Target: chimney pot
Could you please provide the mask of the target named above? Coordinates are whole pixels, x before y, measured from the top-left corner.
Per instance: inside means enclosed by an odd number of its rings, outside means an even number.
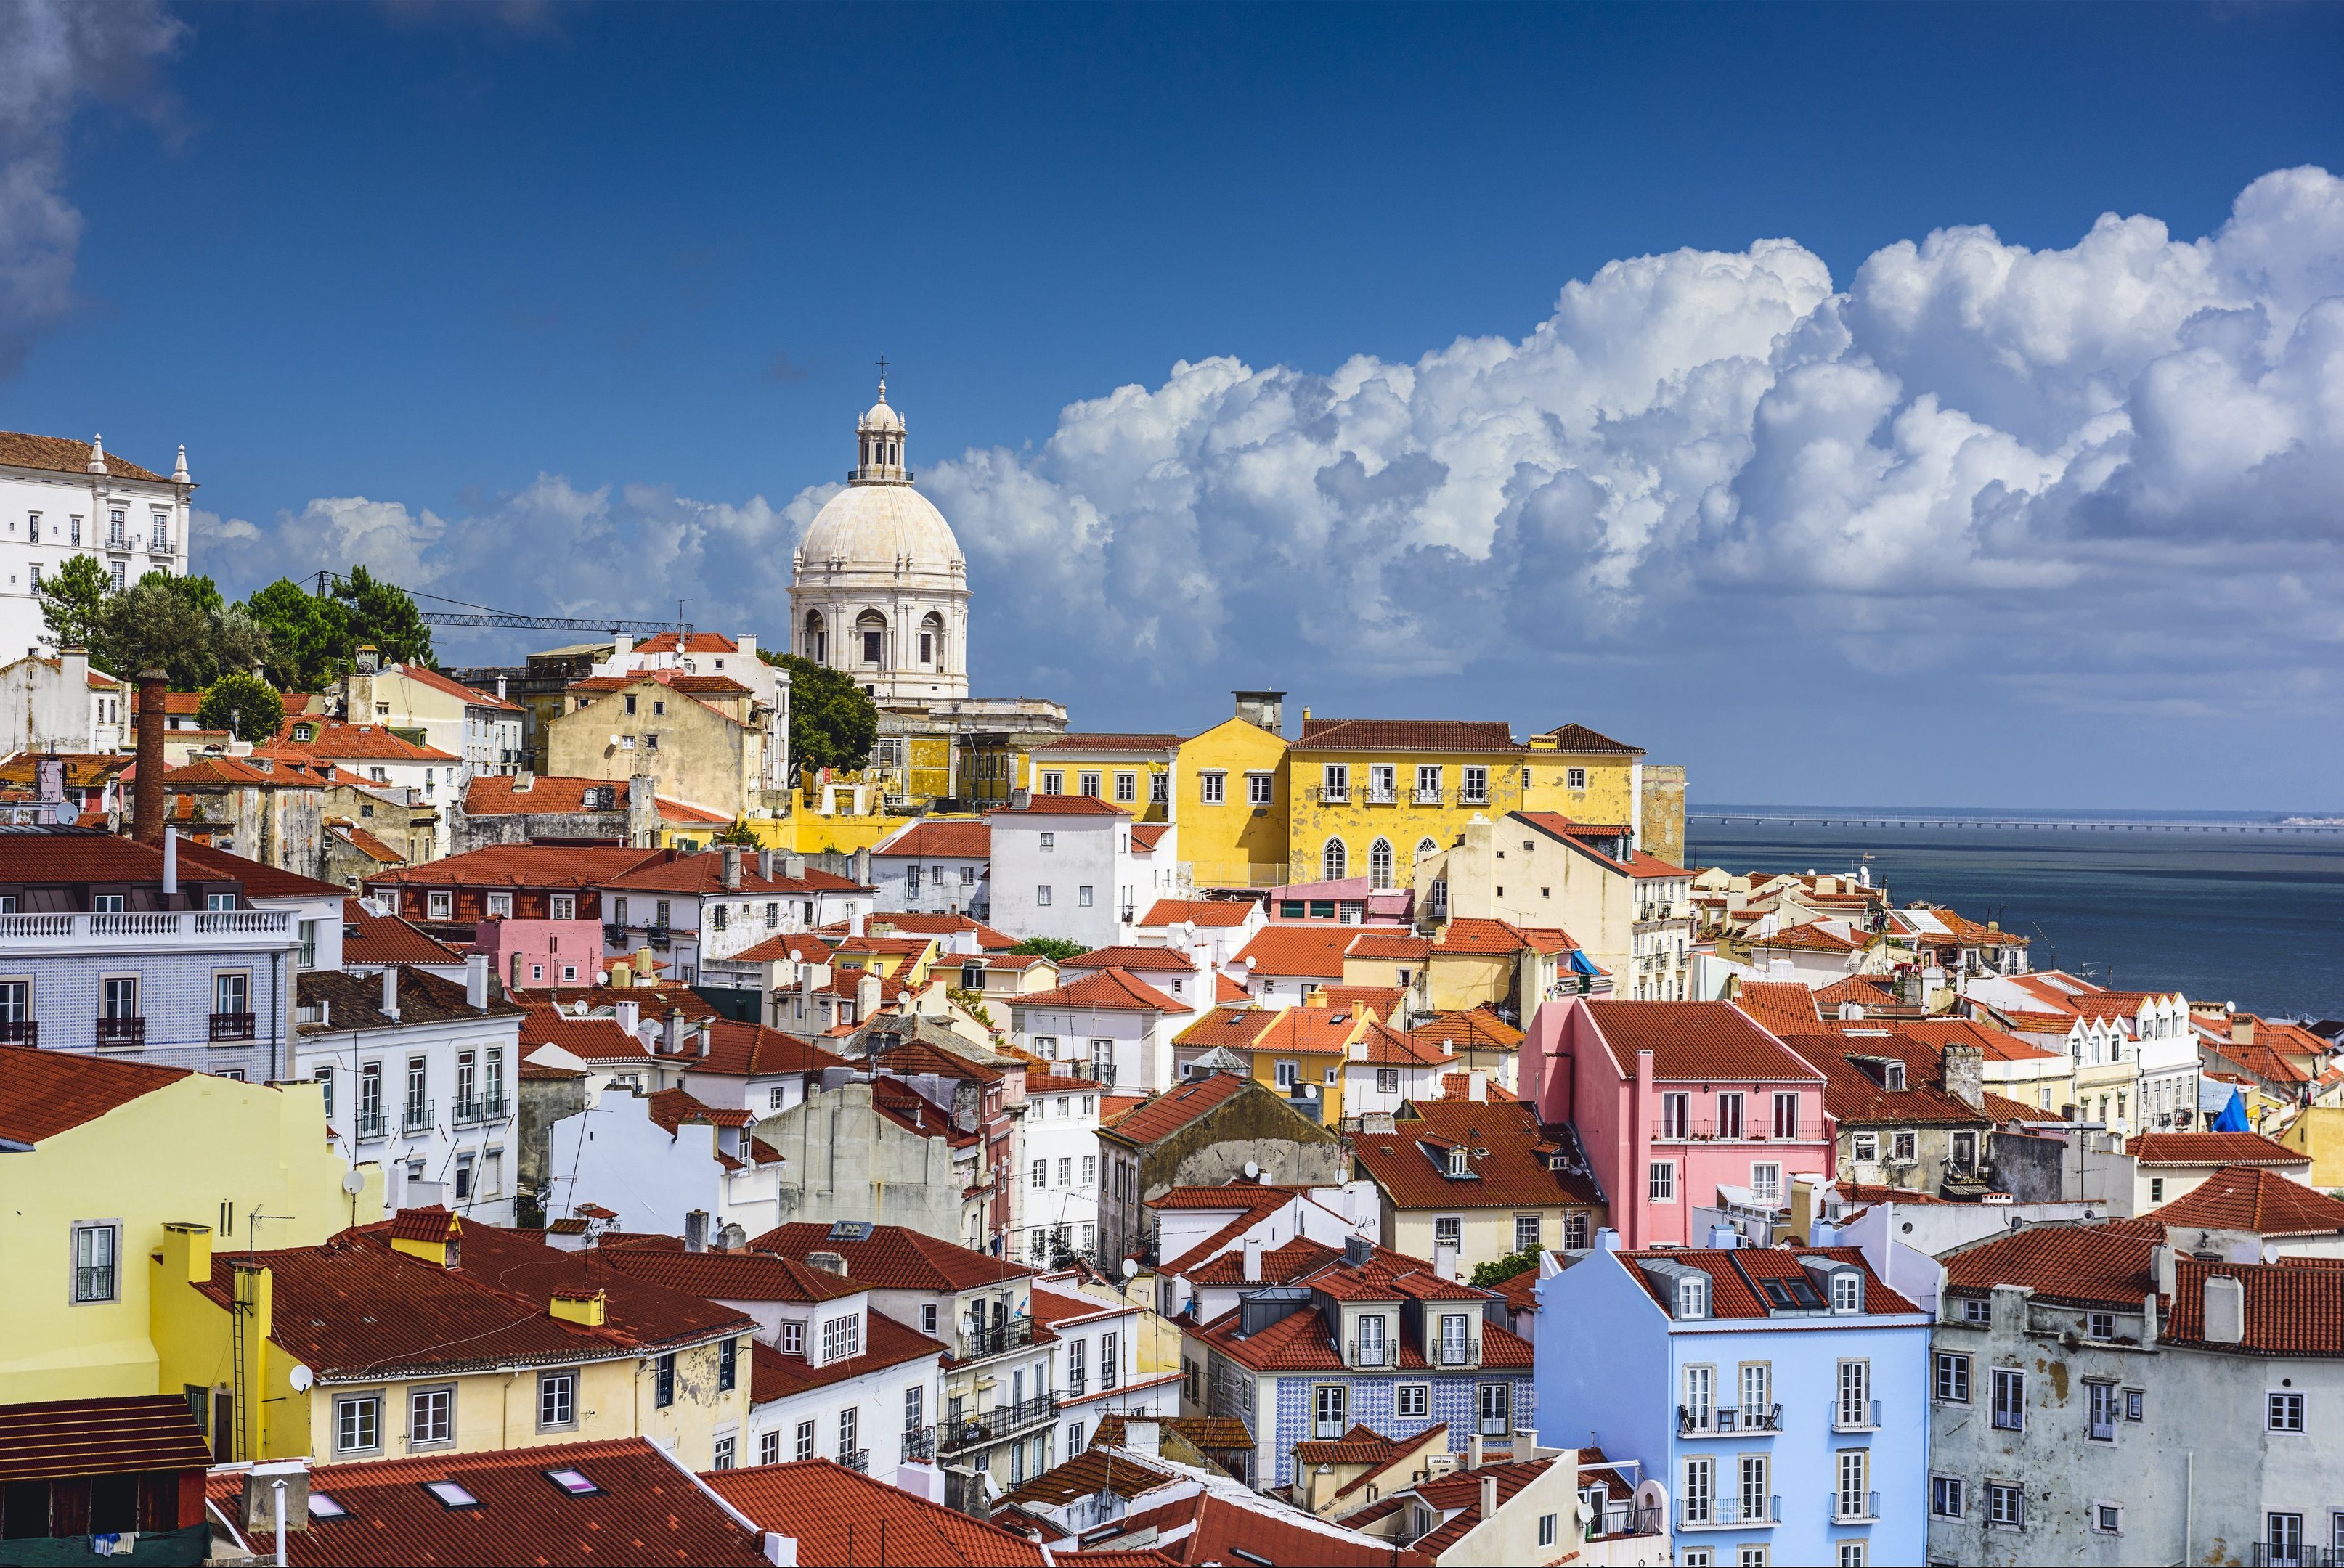
[[[386,965],[382,974],[382,990],[380,1010],[395,1022],[399,1019],[399,967],[395,964]]]
[[[1262,1278],[1262,1243],[1258,1238],[1248,1237],[1243,1243],[1243,1276],[1247,1282],[1259,1282]]]
[[[489,959],[486,953],[472,953],[466,958],[466,998],[468,1006],[477,1010],[485,1010],[489,1003]]]

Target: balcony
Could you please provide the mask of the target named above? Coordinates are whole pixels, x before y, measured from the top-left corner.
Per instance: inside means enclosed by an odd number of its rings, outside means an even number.
[[[662,950],[670,949],[672,942],[672,930],[668,925],[652,925],[646,929],[645,940],[651,947]]]
[[[434,1101],[428,1099],[409,1101],[405,1105],[401,1123],[401,1130],[406,1135],[412,1136],[430,1133],[435,1124]]]
[[[1584,1535],[1589,1542],[1609,1538],[1660,1534],[1664,1527],[1663,1507],[1657,1503],[1639,1505],[1632,1501],[1606,1502],[1601,1512],[1593,1513],[1586,1522]]]
[[[1677,1406],[1680,1436],[1729,1435],[1778,1432],[1781,1429],[1782,1406],[1777,1403],[1765,1407],[1723,1407],[1712,1410],[1695,1410],[1683,1405]]]
[[[1096,1060],[1073,1060],[1058,1063],[1068,1077],[1096,1082],[1104,1089],[1113,1089],[1116,1082],[1116,1070],[1114,1062]]]
[[[357,1142],[377,1141],[388,1138],[389,1131],[389,1119],[386,1113],[378,1109],[373,1111],[361,1110],[356,1114],[354,1136]]]
[[[1881,1426],[1881,1402],[1877,1400],[1856,1402],[1834,1400],[1830,1402],[1830,1417],[1833,1430],[1837,1432],[1854,1432],[1877,1431]]]
[[[835,1462],[844,1468],[860,1473],[867,1473],[869,1470],[870,1452],[866,1447],[840,1452]]]
[[[1371,785],[1364,791],[1363,799],[1365,804],[1372,806],[1389,806],[1397,803],[1398,790],[1391,787],[1378,787]]]
[[[1388,1349],[1384,1344],[1361,1345],[1354,1341],[1349,1347],[1348,1364],[1355,1368],[1369,1369],[1380,1369],[1391,1364]]]
[[[38,1042],[38,1023],[30,1020],[0,1021],[0,1045],[16,1045],[36,1047]]]
[[[904,1462],[934,1462],[936,1446],[935,1427],[924,1426],[903,1432],[901,1440],[901,1452]]]
[[[1030,1346],[1033,1342],[1033,1322],[1029,1318],[973,1330],[964,1330],[956,1337],[956,1359],[967,1361]]]
[[[986,1412],[946,1422],[939,1430],[938,1450],[947,1455],[1000,1442],[1023,1433],[1026,1430],[1054,1421],[1060,1411],[1060,1400],[1054,1394],[999,1407]]]
[[[285,910],[237,910],[0,915],[0,951],[27,954],[86,951],[94,956],[169,950],[173,949],[248,950],[258,946],[283,946],[297,939],[292,914]]]
[[[2275,1543],[2265,1541],[2254,1543],[2248,1561],[2257,1568],[2344,1568],[2344,1551],[2313,1544],[2294,1545]]]
[[[454,1111],[454,1126],[460,1128],[500,1123],[510,1119],[511,1113],[510,1098],[502,1094],[492,1095],[480,1095],[458,1100]]]
[[[1762,1500],[1753,1499],[1747,1507],[1742,1499],[1719,1498],[1705,1503],[1680,1502],[1677,1526],[1681,1530],[1705,1530],[1773,1526],[1781,1523],[1782,1501],[1778,1493]]]
[[[215,1012],[209,1015],[209,1041],[214,1043],[254,1040],[256,1037],[256,1014],[250,1011],[235,1012]]]
[[[101,1048],[142,1048],[145,1042],[146,1021],[142,1016],[102,1018],[96,1020],[96,1044]]]
[[[1442,803],[1443,791],[1438,787],[1418,787],[1411,791],[1411,803],[1418,806],[1439,806]]]
[[[1877,1523],[1882,1516],[1880,1493],[1874,1491],[1864,1493],[1850,1493],[1836,1492],[1831,1494],[1831,1523],[1837,1524]]]

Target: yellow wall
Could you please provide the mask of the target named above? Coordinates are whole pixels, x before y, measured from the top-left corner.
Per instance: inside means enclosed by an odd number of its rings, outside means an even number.
[[[237,1245],[247,1240],[248,1216],[265,1214],[256,1235],[262,1247],[316,1244],[350,1223],[372,1223],[382,1217],[380,1169],[365,1166],[369,1184],[355,1199],[341,1190],[349,1165],[327,1142],[321,1090],[306,1081],[274,1088],[197,1074],[177,1081],[82,1125],[44,1140],[31,1152],[0,1155],[0,1254],[8,1288],[0,1292],[0,1402],[177,1392],[159,1384],[157,1353],[150,1335],[149,1254],[162,1249],[167,1222],[217,1226],[222,1204],[233,1201]],[[91,1220],[121,1223],[116,1302],[74,1305],[72,1226]]]
[[[1338,837],[1345,842],[1345,876],[1369,876],[1373,844],[1379,837],[1392,847],[1392,887],[1414,886],[1419,846],[1430,839],[1428,856],[1449,846],[1476,816],[1493,819],[1521,806],[1524,754],[1509,750],[1481,754],[1459,752],[1349,751],[1298,749],[1290,759],[1293,787],[1289,834],[1292,881],[1322,880],[1327,840]],[[1440,804],[1416,805],[1415,784],[1420,765],[1441,768]],[[1394,770],[1393,804],[1369,803],[1372,765],[1390,765]],[[1348,767],[1348,802],[1322,800],[1326,765]],[[1486,799],[1469,803],[1463,797],[1464,769],[1476,766],[1487,769]]]
[[[1131,812],[1134,822],[1158,823],[1172,820],[1167,806],[1153,803],[1153,779],[1174,773],[1174,759],[1164,753],[1106,750],[1091,752],[1056,748],[1035,751],[1027,759],[1025,777],[1034,793],[1044,793],[1044,773],[1055,772],[1063,775],[1061,794],[1080,794],[1083,773],[1099,774],[1097,796]],[[1133,799],[1127,801],[1116,795],[1116,775],[1133,774]]]
[[[1182,857],[1191,864],[1193,879],[1198,887],[1272,887],[1286,880],[1289,838],[1288,829],[1290,791],[1288,742],[1281,737],[1241,719],[1233,718],[1183,743],[1174,759],[1173,803]],[[1272,801],[1264,809],[1248,803],[1247,779],[1249,770],[1273,773]],[[1225,799],[1218,806],[1203,802],[1200,776],[1217,769],[1226,775]]]
[[[1474,1267],[1514,1253],[1514,1216],[1537,1212],[1541,1216],[1541,1245],[1553,1250],[1564,1246],[1566,1216],[1573,1211],[1564,1206],[1515,1209],[1401,1210],[1394,1207],[1388,1195],[1382,1203],[1379,1239],[1382,1244],[1414,1258],[1432,1260],[1435,1247],[1435,1220],[1441,1218],[1460,1218],[1462,1241],[1459,1261],[1460,1272],[1469,1281]],[[1601,1209],[1591,1210],[1590,1237],[1602,1221]]]
[[[1524,760],[1531,775],[1531,785],[1520,806],[1508,808],[1561,813],[1578,821],[1597,824],[1630,824],[1635,819],[1634,781],[1637,757],[1617,753],[1571,753],[1542,748],[1534,738],[1531,753]],[[1569,788],[1569,770],[1575,768],[1586,770],[1585,788],[1575,790]]]
[[[763,732],[748,722],[750,699],[745,694],[703,701],[646,678],[621,690],[571,694],[568,707],[547,728],[547,771],[554,776],[622,780],[640,771],[652,776],[659,795],[735,817],[762,807]],[[610,744],[611,735],[636,739],[632,748]],[[649,749],[641,738],[655,732],[660,743]],[[637,712],[625,712],[626,697],[637,699]],[[581,696],[591,699],[583,709],[575,705]]]
[[[1347,1058],[1340,1054],[1265,1048],[1251,1051],[1253,1078],[1284,1098],[1276,1082],[1276,1064],[1284,1060],[1298,1063],[1297,1089],[1305,1084],[1318,1086],[1322,1125],[1339,1127],[1342,1114],[1343,1064]],[[1331,1069],[1335,1081],[1327,1081]]]
[[[2317,1106],[2304,1110],[2286,1130],[2275,1135],[2281,1143],[2309,1155],[2313,1162],[2308,1183],[2325,1191],[2344,1188],[2344,1109]]]

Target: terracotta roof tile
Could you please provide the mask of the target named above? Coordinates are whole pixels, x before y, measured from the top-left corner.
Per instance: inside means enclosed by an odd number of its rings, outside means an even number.
[[[999,808],[987,813],[988,817],[1016,816],[1054,817],[1102,816],[1128,817],[1133,813],[1100,798],[1077,795],[1033,795],[1026,806]]]
[[[763,1404],[918,1361],[940,1365],[939,1359],[949,1353],[946,1346],[875,1311],[864,1313],[864,1351],[857,1356],[815,1367],[802,1356],[786,1355],[761,1339],[753,1342],[751,1352],[751,1392],[753,1403]]]
[[[773,1074],[813,1072],[853,1065],[844,1059],[802,1038],[762,1025],[721,1019],[712,1024],[709,1055],[685,1063],[686,1071],[753,1078]]]
[[[1339,980],[1344,972],[1344,952],[1358,933],[1357,928],[1324,923],[1268,925],[1255,932],[1235,959],[1240,966],[1250,960],[1252,973],[1268,976],[1317,978]]]
[[[2175,1289],[2169,1316],[2160,1331],[2164,1342],[2256,1354],[2301,1356],[2344,1356],[2344,1269],[2336,1259],[2297,1259],[2287,1264],[2210,1264],[2185,1257],[2177,1260]],[[2204,1301],[2207,1281],[2218,1277],[2235,1279],[2241,1284],[2244,1310],[2243,1338],[2235,1345],[2217,1343],[2206,1338]]]
[[[1836,1121],[1853,1125],[1985,1123],[1990,1120],[1983,1108],[1974,1108],[1943,1088],[1942,1052],[1936,1048],[1894,1034],[1830,1035],[1817,1031],[1783,1037],[1785,1044],[1824,1073],[1826,1112]],[[1902,1064],[1906,1088],[1894,1091],[1864,1069],[1857,1058]]]
[[[378,966],[415,964],[446,966],[465,961],[461,950],[440,941],[396,916],[373,914],[355,897],[344,900],[343,960],[346,965]]]
[[[1645,1001],[1596,1000],[1583,1002],[1610,1048],[1615,1065],[1624,1077],[1633,1078],[1637,1053],[1646,1049],[1653,1051],[1655,1079],[1818,1081],[1822,1075],[1731,1004],[1720,1001]]]
[[[0,432],[0,465],[37,470],[86,476],[94,446],[78,440],[15,432]],[[104,459],[106,472],[109,477],[167,484],[170,482],[166,477],[109,453]]]
[[[2141,1166],[2235,1165],[2309,1166],[2310,1156],[2256,1132],[2191,1132],[2139,1133],[2128,1141],[2127,1150]]]
[[[2149,1250],[2164,1239],[2164,1226],[2152,1221],[2122,1220],[2096,1224],[2037,1224],[1944,1254],[1946,1290],[1971,1295],[1988,1293],[1996,1283],[2032,1287],[2038,1301],[2066,1305],[2139,1308],[2145,1294],[2157,1289]]]
[[[2267,1168],[2223,1167],[2183,1196],[2143,1216],[2170,1225],[2250,1231],[2265,1236],[2344,1234],[2344,1202]]]
[[[1405,961],[1422,961],[1433,949],[1431,941],[1410,932],[1364,930],[1357,932],[1346,950],[1349,958]]]
[[[369,878],[371,883],[441,887],[582,889],[605,885],[650,861],[662,858],[666,851],[624,848],[550,845],[496,845]]]
[[[875,1289],[956,1290],[1031,1276],[1034,1271],[895,1225],[875,1225],[867,1240],[833,1240],[829,1224],[793,1221],[753,1239],[751,1248],[802,1261],[813,1251],[834,1251],[847,1261],[847,1278]]]
[[[801,1563],[892,1563],[996,1568],[1041,1568],[1046,1560],[1036,1543],[995,1526],[933,1503],[888,1483],[823,1459],[708,1473],[703,1480],[760,1528],[795,1538]]]
[[[1254,1085],[1251,1080],[1231,1072],[1217,1072],[1181,1084],[1150,1100],[1101,1129],[1120,1140],[1137,1145],[1149,1145],[1190,1124]]]
[[[1052,1009],[1138,1011],[1180,1014],[1189,1011],[1189,1003],[1174,998],[1118,969],[1108,969],[1081,977],[1050,990],[1011,994],[1003,999],[1014,1011]]]
[[[189,1076],[187,1070],[17,1046],[0,1047],[0,1138],[32,1144],[93,1121],[112,1111]]]
[[[1227,928],[1243,925],[1258,906],[1243,900],[1203,900],[1159,899],[1148,908],[1137,924],[1145,928],[1163,927],[1189,921],[1201,928]]]
[[[1467,1049],[1510,1050],[1520,1048],[1523,1032],[1495,1015],[1486,1004],[1480,1007],[1438,1015],[1418,1025],[1409,1032],[1414,1039],[1450,1046],[1451,1053]]]
[[[1513,739],[1510,726],[1502,721],[1354,719],[1312,718],[1304,719],[1301,737],[1291,744],[1295,750],[1454,752],[1471,754],[1518,753],[1528,749]]]
[[[547,775],[532,776],[526,789],[520,788],[521,779],[511,776],[476,775],[468,782],[464,808],[467,815],[575,814],[593,810],[622,811],[627,808],[630,782]],[[611,807],[588,806],[589,792],[610,791]]]
[[[1631,755],[1645,755],[1645,749],[1610,739],[1583,725],[1570,723],[1542,733],[1535,739],[1553,741],[1556,751],[1573,754],[1612,753]]]
[[[1069,732],[1055,738],[1035,749],[1040,752],[1055,751],[1155,751],[1174,749],[1182,744],[1183,738],[1177,735],[1156,733]]]
[[[1136,974],[1157,973],[1186,975],[1195,972],[1196,963],[1187,953],[1164,947],[1119,945],[1095,949],[1058,961],[1061,970],[1118,969]]]
[[[183,1397],[156,1395],[84,1398],[0,1405],[0,1482],[133,1473],[146,1471],[207,1469],[211,1462],[207,1445]]]
[[[1389,1135],[1362,1132],[1355,1136],[1353,1154],[1362,1171],[1382,1189],[1386,1202],[1399,1209],[1585,1206],[1601,1201],[1587,1177],[1551,1168],[1550,1161],[1564,1148],[1543,1136],[1528,1107],[1519,1103],[1440,1100],[1409,1101]],[[1447,1175],[1447,1145],[1464,1148],[1470,1178]],[[1436,1157],[1423,1147],[1427,1137],[1446,1141]]]
[[[1824,1257],[1859,1267],[1864,1274],[1864,1310],[1867,1314],[1917,1314],[1922,1309],[1878,1278],[1857,1248],[1754,1247],[1725,1250],[1691,1248],[1624,1251],[1615,1254],[1628,1266],[1632,1277],[1665,1307],[1668,1303],[1658,1282],[1635,1264],[1639,1260],[1665,1261],[1701,1270],[1712,1279],[1711,1316],[1717,1319],[1767,1318],[1772,1315],[1760,1291],[1765,1279],[1805,1280],[1811,1277],[1799,1260],[1803,1257]]]
[[[990,857],[990,825],[983,820],[925,820],[915,824],[872,852],[874,858],[983,859]]]
[[[1817,995],[1803,985],[1794,982],[1743,980],[1734,999],[1735,1004],[1763,1027],[1778,1036],[1814,1032],[1821,1022]]]

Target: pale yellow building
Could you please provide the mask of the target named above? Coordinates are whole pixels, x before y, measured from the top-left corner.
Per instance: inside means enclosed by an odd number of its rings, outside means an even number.
[[[788,807],[787,792],[768,787],[768,715],[749,687],[728,674],[695,675],[661,668],[573,680],[562,694],[562,710],[547,723],[547,771],[553,776],[619,781],[649,775],[658,795],[734,818],[774,816]]]
[[[2279,1143],[2309,1158],[2313,1163],[2306,1179],[2311,1186],[2332,1192],[2344,1188],[2344,1109],[2322,1104],[2302,1110],[2286,1128],[2274,1135]]]
[[[1171,793],[1176,759],[1183,739],[1172,734],[1068,732],[1036,747],[1027,757],[1026,786],[1035,794],[1072,794],[1108,799],[1130,813],[1135,823],[1158,823],[1172,820]]]
[[[1238,715],[1183,742],[1174,756],[1172,792],[1174,816],[1179,825],[1180,846],[1197,888],[1271,888],[1288,881],[1289,775],[1287,741],[1280,733],[1282,692],[1240,692]]]
[[[1367,1125],[1355,1137],[1352,1150],[1359,1173],[1380,1190],[1379,1241],[1407,1256],[1450,1263],[1468,1279],[1474,1269],[1530,1251],[1586,1247],[1605,1221],[1602,1201],[1590,1179],[1551,1167],[1562,1147],[1544,1138],[1528,1107],[1507,1098],[1492,1099],[1415,1100],[1404,1105],[1387,1130]]]
[[[0,1254],[9,1288],[0,1293],[0,1403],[177,1392],[180,1384],[161,1377],[152,1330],[148,1254],[165,1247],[167,1226],[190,1225],[268,1246],[314,1243],[352,1223],[379,1219],[384,1193],[379,1168],[366,1165],[358,1174],[328,1144],[322,1091],[314,1081],[265,1085],[66,1051],[0,1048],[0,1139],[15,1151],[0,1154]]]

